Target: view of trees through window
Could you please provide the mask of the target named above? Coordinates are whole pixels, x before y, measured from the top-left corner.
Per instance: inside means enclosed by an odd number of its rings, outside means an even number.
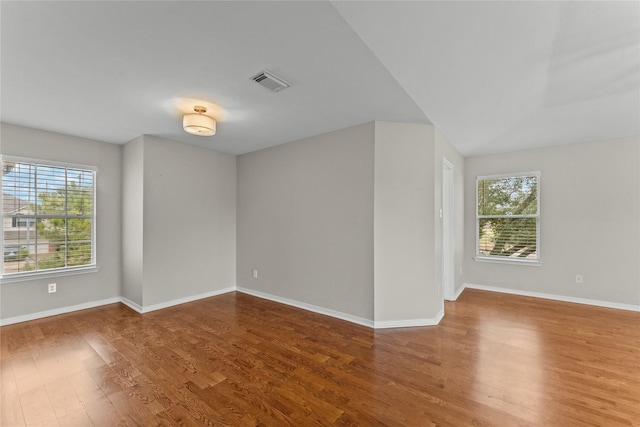
[[[538,222],[539,218],[538,187],[539,176],[535,174],[520,176],[498,177],[479,177],[477,181],[477,220],[478,240],[477,255],[482,256],[491,256],[538,260]]]
[[[94,264],[94,244],[93,240],[95,171],[76,168],[45,165],[36,163],[3,161],[2,193],[3,239],[4,252],[3,275],[34,271],[74,267]]]

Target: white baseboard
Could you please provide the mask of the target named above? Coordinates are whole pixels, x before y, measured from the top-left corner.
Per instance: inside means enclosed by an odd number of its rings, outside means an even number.
[[[313,312],[347,321],[367,327],[374,328],[374,322],[371,320],[321,307],[277,296],[254,290],[241,287],[237,287],[236,290],[243,293],[265,299],[280,303],[302,309]]]
[[[144,307],[124,297],[118,297],[70,306],[19,316],[4,319],[0,319],[0,326],[8,325],[72,312],[117,303],[122,303],[140,314],[142,314],[161,309],[218,295],[230,292],[235,291],[235,287],[228,287],[219,290],[191,296]]]
[[[75,305],[34,313],[2,319],[0,319],[0,326],[4,326],[52,316],[69,313],[71,312],[88,309],[121,302],[121,298],[119,297],[112,298]]]
[[[460,296],[466,288],[466,284],[463,284],[454,294],[454,296],[452,300],[450,301],[456,301]]]
[[[522,296],[534,297],[581,304],[632,311],[640,311],[640,305],[626,304],[604,301],[588,299],[559,295],[528,291],[519,290],[497,287],[465,283],[462,288],[482,290],[496,292],[504,293]]]
[[[144,312],[143,307],[125,297],[120,297],[120,302],[138,313],[141,314]]]
[[[399,328],[409,327],[430,326],[437,326],[444,316],[444,308],[433,318],[427,319],[410,319],[404,320],[382,321],[374,321],[374,329]]]
[[[261,298],[291,306],[313,312],[347,321],[374,329],[396,328],[437,325],[444,316],[444,310],[441,310],[434,318],[426,319],[414,319],[383,321],[374,321],[356,316],[314,305],[290,299],[285,298],[246,288],[238,287],[237,291]]]
[[[236,290],[235,286],[232,286],[214,291],[177,299],[164,302],[147,306],[142,306],[125,298],[122,298],[122,303],[128,306],[138,313],[142,314],[182,304],[220,295],[226,293],[231,292]]]

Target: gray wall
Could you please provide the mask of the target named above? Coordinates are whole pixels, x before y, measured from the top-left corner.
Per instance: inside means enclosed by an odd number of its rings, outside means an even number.
[[[465,158],[466,204],[464,278],[467,283],[625,304],[640,305],[640,141],[637,137],[503,154]],[[475,177],[481,175],[534,171],[541,171],[540,187],[541,195],[541,267],[474,262],[475,246]],[[584,284],[575,284],[575,274],[584,275]]]
[[[148,306],[187,297],[208,293],[235,286],[236,280],[236,156],[144,135],[144,197],[143,220],[144,230],[143,255],[144,273],[143,305]]]
[[[97,263],[99,267],[99,272],[70,276],[5,283],[0,286],[0,314],[2,319],[104,300],[121,296],[121,290],[121,175],[121,146],[7,124],[0,124],[1,154],[27,157],[46,160],[97,166],[96,223]],[[57,283],[57,292],[52,294],[47,293],[47,283]]]
[[[236,180],[235,156],[145,135],[126,144],[123,151],[124,187],[123,287],[123,296],[143,308],[209,293],[235,286]]]
[[[374,123],[358,126],[242,155],[237,158],[238,193],[237,286],[333,310],[366,319],[373,320],[373,245]],[[252,269],[258,269],[258,279],[252,277]]]
[[[124,145],[122,152],[123,185],[122,192],[123,207],[122,218],[122,266],[123,270],[122,277],[122,296],[140,306],[143,306],[143,228],[144,198],[144,137],[140,136]]]
[[[436,252],[434,202],[436,193],[434,179],[434,126],[383,122],[375,122],[375,173],[374,236],[375,322],[406,321],[434,318],[444,305],[436,281],[435,250]]]
[[[42,312],[124,296],[143,308],[237,286],[383,323],[432,318],[442,308],[441,284],[441,157],[454,163],[456,196],[455,284],[458,290],[463,282],[495,287],[625,304],[640,304],[640,139],[630,138],[463,159],[433,126],[374,122],[235,157],[144,135],[125,147],[6,124],[0,126],[0,150],[2,154],[97,166],[97,248],[99,271],[95,273],[1,284],[0,305],[2,319]],[[475,176],[482,175],[541,170],[541,267],[475,262]],[[48,294],[45,285],[56,280],[58,293]],[[575,284],[575,273],[584,275],[584,284]],[[258,269],[258,279],[252,277],[252,269]],[[464,253],[459,249],[464,235]]]
[[[445,153],[455,165],[459,204],[456,225],[462,229],[462,158],[441,134],[436,140],[434,126],[385,122],[374,122],[238,156],[238,222],[237,283],[239,287],[369,320],[381,327],[432,321],[442,310],[443,302],[439,287],[441,280],[441,222],[438,214],[441,190],[442,157]],[[456,266],[461,264],[462,234],[457,239]],[[458,274],[455,281],[460,287],[463,281]],[[253,269],[258,271],[258,278],[252,278]]]

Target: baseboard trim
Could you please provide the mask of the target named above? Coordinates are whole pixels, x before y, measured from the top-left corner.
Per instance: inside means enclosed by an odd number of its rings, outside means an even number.
[[[441,309],[439,313],[433,318],[428,319],[411,319],[403,320],[381,321],[374,321],[374,327],[376,329],[401,328],[409,327],[432,326],[438,325],[444,316],[444,309]]]
[[[230,292],[235,291],[236,287],[229,287],[218,290],[191,296],[148,306],[142,306],[124,297],[118,297],[70,306],[34,313],[4,319],[0,319],[0,326],[14,324],[72,312],[117,303],[122,303],[136,312],[142,314],[194,301],[219,295]]]
[[[425,319],[412,319],[384,321],[375,321],[314,305],[250,289],[241,287],[237,287],[236,291],[257,297],[280,303],[320,314],[325,315],[343,320],[363,326],[375,329],[400,328],[408,327],[431,326],[438,325],[444,315],[444,308],[433,318]]]
[[[374,328],[374,322],[371,320],[322,307],[286,298],[281,297],[266,293],[242,287],[237,287],[236,291],[264,299],[280,303],[320,314],[336,318],[370,328]]]
[[[112,298],[69,306],[23,315],[2,319],[0,319],[0,326],[4,326],[43,318],[88,309],[121,302],[123,298],[117,297]]]
[[[597,306],[601,307],[640,312],[640,305],[626,304],[604,301],[574,297],[551,294],[529,291],[518,290],[506,288],[465,283],[462,288],[474,289],[495,292],[524,296],[548,299],[566,302]]]
[[[135,311],[139,314],[143,314],[143,307],[125,297],[121,297],[120,302]]]
[[[466,284],[463,284],[455,293],[453,299],[450,301],[456,301],[460,296],[466,288]]]
[[[205,293],[190,296],[147,306],[142,306],[126,298],[122,297],[121,302],[140,314],[143,314],[162,309],[207,298],[208,298],[235,291],[236,287],[228,287],[222,289]]]

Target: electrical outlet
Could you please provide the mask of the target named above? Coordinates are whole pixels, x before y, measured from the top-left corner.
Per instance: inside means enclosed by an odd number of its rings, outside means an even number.
[[[48,293],[55,293],[56,291],[56,283],[50,283],[52,284],[48,284]]]
[[[255,269],[253,271],[253,278],[256,279],[258,278],[258,271],[259,270]]]
[[[583,275],[579,274],[576,274],[575,279],[575,283],[580,284],[584,283],[583,282]]]

